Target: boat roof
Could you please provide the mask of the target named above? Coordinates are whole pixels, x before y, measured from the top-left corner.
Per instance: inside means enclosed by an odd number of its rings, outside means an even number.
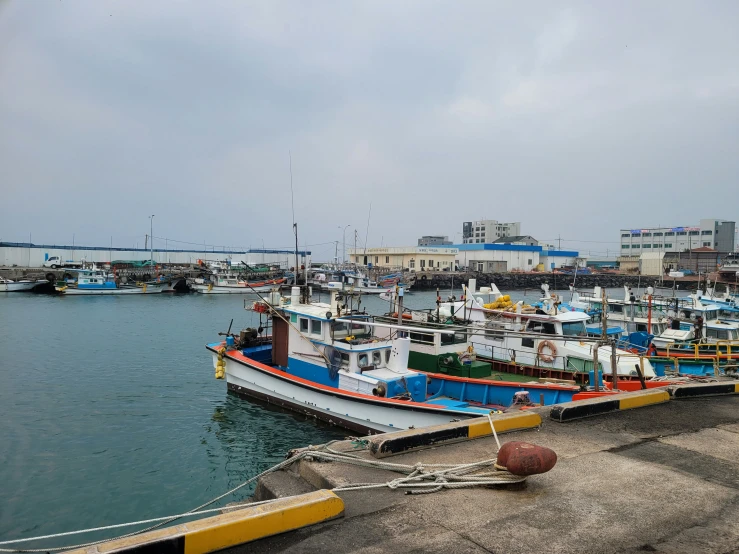
[[[310,304],[298,304],[294,306],[290,305],[281,308],[286,313],[301,315],[320,320],[327,321],[332,320],[338,317],[345,318],[351,318],[361,320],[369,319],[369,315],[365,314],[343,314],[339,316],[331,311],[332,309],[330,304],[322,302],[313,302]],[[326,314],[331,312],[331,318],[329,319]]]

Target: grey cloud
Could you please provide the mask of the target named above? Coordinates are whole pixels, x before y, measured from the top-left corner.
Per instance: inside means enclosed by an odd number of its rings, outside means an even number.
[[[340,225],[352,224],[364,234],[369,202],[373,202],[369,244],[413,244],[421,234],[442,233],[458,238],[462,220],[481,218],[522,221],[523,231],[541,239],[566,238],[565,246],[600,252],[613,248],[619,227],[695,223],[702,217],[737,218],[735,191],[738,172],[739,55],[739,7],[733,2],[572,3],[292,2],[64,2],[55,3],[11,3],[0,9],[0,168],[2,239],[63,241],[76,232],[79,241],[107,243],[111,235],[125,240],[148,231],[147,214],[157,213],[158,235],[213,244],[286,246],[292,243],[287,151],[292,152],[301,243],[316,244],[341,239]],[[332,247],[326,246],[316,254],[328,257]]]

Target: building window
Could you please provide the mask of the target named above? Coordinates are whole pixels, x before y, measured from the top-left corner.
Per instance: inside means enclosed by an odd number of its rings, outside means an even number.
[[[429,259],[428,262],[428,266],[431,268],[435,267],[434,266],[434,261],[431,259]]]
[[[664,248],[672,248],[672,244],[670,243],[665,243],[664,246]]]
[[[700,232],[702,233],[700,234],[705,235],[712,235],[713,233],[713,231],[711,230],[704,230]]]
[[[696,236],[700,234],[700,232],[698,231],[690,231],[689,234],[691,236]]]
[[[375,256],[375,264],[379,263],[378,262],[378,256]]]
[[[626,249],[630,248],[630,245],[626,244],[622,244],[622,249]]]
[[[532,259],[528,259],[528,261],[527,259],[528,265],[532,265],[533,264],[533,260]]]
[[[385,259],[385,263],[388,264],[389,264],[389,256],[386,256]]]
[[[666,231],[665,236],[675,236],[675,233],[673,232],[667,232]]]
[[[631,236],[635,236],[636,237],[640,236],[640,233],[639,232],[638,232],[631,233]]]
[[[657,232],[653,233],[654,238],[655,237],[659,237],[663,236],[663,233],[661,232]]]
[[[652,235],[651,231],[646,233],[642,233],[644,234],[641,236],[647,237],[651,237]]]
[[[622,233],[621,236],[623,238],[627,238],[631,236],[630,233]]]
[[[311,319],[311,332],[312,334],[321,335],[322,333],[322,324],[321,320]]]
[[[651,244],[645,244],[644,243],[643,248],[647,249],[645,248],[651,248]]]
[[[711,243],[709,242],[703,242],[703,247],[710,247],[711,245]]]
[[[679,236],[683,236],[687,235],[687,232],[683,232],[685,231],[681,232],[677,232],[678,237]]]
[[[426,260],[422,259],[420,261],[420,267],[421,269],[425,268],[425,261]]]
[[[413,258],[409,260],[409,268],[411,269],[415,269],[415,261]]]
[[[637,244],[633,245],[632,244],[632,249],[639,249],[640,247],[640,245],[635,245]]]

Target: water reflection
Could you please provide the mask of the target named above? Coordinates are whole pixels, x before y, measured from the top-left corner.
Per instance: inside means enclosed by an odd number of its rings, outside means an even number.
[[[284,460],[285,455],[290,449],[311,444],[320,444],[331,440],[344,438],[348,433],[340,428],[328,425],[309,417],[262,402],[244,399],[230,391],[215,407],[210,421],[205,427],[205,435],[203,439],[211,468],[215,473],[220,474],[225,470],[226,480],[225,488],[230,489],[259,473]],[[254,486],[248,486],[236,493],[231,501],[247,498],[254,491]]]

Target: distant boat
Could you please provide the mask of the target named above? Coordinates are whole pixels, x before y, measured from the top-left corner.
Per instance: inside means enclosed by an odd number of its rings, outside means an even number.
[[[227,274],[219,274],[214,276],[216,281],[207,281],[203,279],[196,279],[189,285],[195,292],[205,294],[245,294],[263,292],[268,292],[274,288],[287,283],[287,279],[283,277],[281,278],[256,281],[247,281],[242,279],[235,275]]]
[[[720,267],[719,270],[720,275],[725,278],[732,278],[736,280],[739,276],[739,253],[729,253],[723,260],[723,262]]]
[[[76,270],[77,276],[76,280],[66,280],[58,283],[55,288],[60,293],[66,295],[111,295],[134,294],[147,294],[160,293],[169,287],[169,283],[165,282],[157,283],[145,283],[130,285],[119,285],[112,276],[101,270],[95,269]]]
[[[25,280],[15,281],[1,277],[0,278],[0,292],[12,292],[31,291],[35,286],[48,282],[41,280]]]

